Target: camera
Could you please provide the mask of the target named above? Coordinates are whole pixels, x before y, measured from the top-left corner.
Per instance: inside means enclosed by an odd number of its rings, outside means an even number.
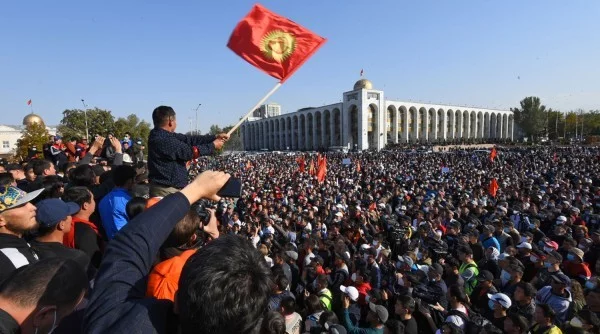
[[[217,215],[216,211],[218,210],[218,206],[215,202],[207,200],[199,200],[199,201],[193,204],[193,206],[194,210],[199,217],[203,225],[203,226],[207,226],[209,224],[211,216],[211,211],[210,213],[209,209],[214,209],[215,211],[215,215]]]

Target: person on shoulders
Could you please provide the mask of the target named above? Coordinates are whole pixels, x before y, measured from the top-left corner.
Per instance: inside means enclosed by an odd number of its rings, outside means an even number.
[[[113,170],[113,177],[115,188],[100,201],[98,209],[107,238],[110,240],[114,239],[116,233],[128,223],[128,218],[126,210],[126,205],[132,197],[128,192],[134,184],[136,173],[132,166],[120,165]]]

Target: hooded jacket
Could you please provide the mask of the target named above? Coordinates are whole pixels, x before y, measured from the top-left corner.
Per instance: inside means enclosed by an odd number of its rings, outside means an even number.
[[[537,292],[536,299],[536,303],[541,304],[546,304],[550,306],[555,312],[557,321],[562,324],[567,321],[569,307],[572,302],[572,296],[569,290],[565,290],[566,296],[560,296],[553,293],[551,286],[546,286]]]

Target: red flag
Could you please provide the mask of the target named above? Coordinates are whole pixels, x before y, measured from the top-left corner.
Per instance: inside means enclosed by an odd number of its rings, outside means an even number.
[[[309,174],[312,176],[316,175],[316,173],[313,159],[311,159],[309,167]]]
[[[30,98],[27,102],[27,105],[31,105],[32,104],[32,100]]]
[[[327,161],[326,157],[323,157],[320,161],[318,168],[317,174],[317,178],[320,184],[321,183],[325,180],[325,178],[327,171]]]
[[[246,165],[246,170],[248,170],[252,168],[252,165],[250,161],[248,161]]]
[[[300,157],[297,160],[298,165],[299,163],[299,171],[300,173],[304,173],[305,171],[305,161],[304,157]]]
[[[493,178],[491,182],[490,183],[489,188],[489,192],[492,197],[496,197],[496,194],[499,188],[496,178]]]
[[[269,75],[278,79],[283,83],[287,79],[311,57],[326,40],[294,22],[284,17],[280,16],[257,4],[252,9],[247,16],[238,23],[231,36],[227,45],[231,50],[251,64]]]
[[[490,154],[490,159],[493,163],[497,155],[496,149],[497,148],[493,147]]]
[[[361,164],[359,159],[357,162],[356,170],[359,174],[361,171]]]
[[[360,74],[361,78],[363,75],[363,69],[361,69]]]
[[[556,162],[558,159],[556,151],[555,153],[554,151],[553,162]]]

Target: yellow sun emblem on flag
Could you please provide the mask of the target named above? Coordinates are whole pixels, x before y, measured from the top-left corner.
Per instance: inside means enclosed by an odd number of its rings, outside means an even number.
[[[287,32],[280,30],[275,30],[266,34],[261,40],[260,49],[266,57],[274,60],[281,63],[282,62],[292,55],[296,47],[296,41],[295,37],[291,34]]]

